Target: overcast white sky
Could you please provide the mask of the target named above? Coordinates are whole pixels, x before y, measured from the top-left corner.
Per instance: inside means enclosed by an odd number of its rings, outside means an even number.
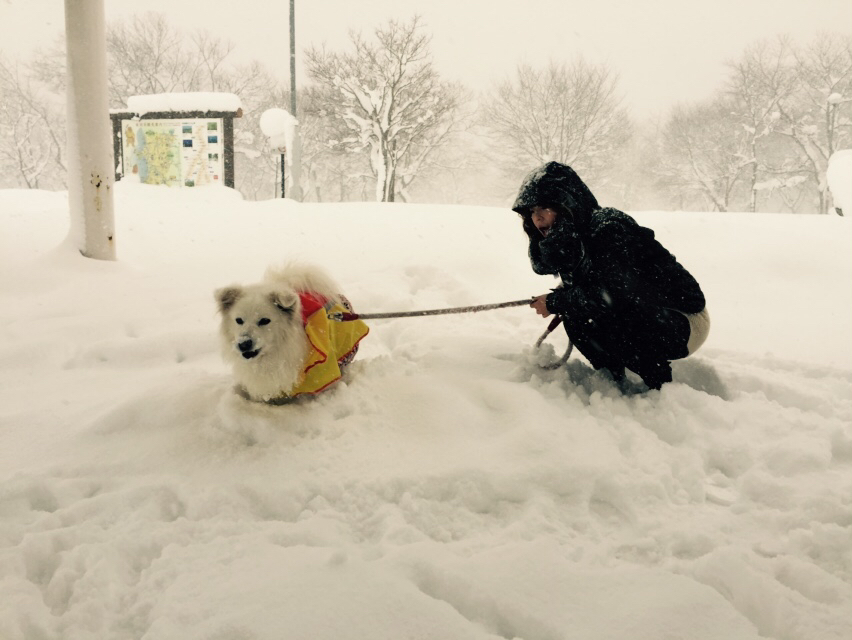
[[[297,60],[306,46],[325,42],[332,48],[345,46],[349,29],[368,31],[391,18],[407,19],[418,13],[433,36],[432,49],[437,69],[448,79],[458,80],[475,90],[485,89],[510,74],[520,60],[540,65],[550,58],[570,60],[579,53],[594,62],[604,62],[620,73],[625,102],[637,117],[664,111],[678,101],[701,100],[713,92],[725,78],[724,61],[737,57],[750,42],[784,33],[806,40],[825,30],[852,32],[852,0],[593,0],[583,3],[553,0],[296,0]],[[271,67],[279,66],[282,79],[289,77],[289,0],[104,0],[108,21],[151,10],[164,13],[175,26],[205,30],[233,41],[240,56],[259,59]],[[35,46],[46,43],[64,28],[64,3],[60,0],[0,0],[0,50],[14,57],[26,57]]]

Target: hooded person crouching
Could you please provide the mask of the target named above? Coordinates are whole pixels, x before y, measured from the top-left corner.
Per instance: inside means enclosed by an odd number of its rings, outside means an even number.
[[[530,173],[524,181],[512,209],[521,216],[524,230],[529,238],[529,254],[533,270],[539,274],[559,275],[563,283],[548,294],[537,297],[531,305],[542,316],[557,315],[562,318],[569,338],[595,369],[608,369],[616,381],[624,380],[626,368],[638,374],[650,389],[657,389],[672,380],[671,361],[689,356],[706,340],[710,324],[704,296],[696,280],[655,238],[652,230],[641,226],[629,215],[612,208],[601,208],[593,194],[571,167],[557,162],[550,162]]]

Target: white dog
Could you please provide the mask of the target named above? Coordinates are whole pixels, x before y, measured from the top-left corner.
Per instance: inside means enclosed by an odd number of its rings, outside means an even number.
[[[342,369],[354,356],[359,342],[369,331],[362,321],[339,322],[329,318],[330,312],[351,310],[335,282],[324,272],[312,266],[289,265],[280,269],[268,270],[261,282],[247,286],[233,285],[219,289],[214,293],[221,316],[220,335],[223,358],[231,365],[239,393],[252,400],[274,403],[285,402],[300,395],[318,393],[340,378]]]

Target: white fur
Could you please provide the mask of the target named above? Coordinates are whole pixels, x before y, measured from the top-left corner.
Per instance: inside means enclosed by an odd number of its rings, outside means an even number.
[[[327,274],[313,266],[290,264],[279,268],[269,269],[261,282],[250,285],[234,285],[218,289],[214,294],[221,314],[220,339],[223,358],[230,364],[240,390],[252,400],[268,401],[287,396],[300,381],[305,360],[309,352],[309,344],[301,320],[302,310],[298,292],[318,293],[330,299],[338,300],[340,290]],[[257,354],[249,358],[244,357],[243,352]]]
[[[296,291],[317,293],[331,300],[339,301],[340,290],[337,284],[327,273],[315,266],[295,263],[289,263],[279,267],[269,267],[264,274],[264,282],[276,283],[280,282]]]

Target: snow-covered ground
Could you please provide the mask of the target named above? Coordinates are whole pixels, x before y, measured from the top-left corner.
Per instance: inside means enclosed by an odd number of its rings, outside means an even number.
[[[536,366],[566,348],[565,335],[551,337],[542,354],[530,348],[547,324],[526,307],[456,316],[374,321],[348,380],[313,401],[278,408],[248,403],[236,395],[217,350],[214,288],[258,279],[268,265],[294,258],[322,263],[361,312],[420,309],[515,300],[545,292],[555,281],[532,274],[518,218],[504,209],[396,204],[299,204],[288,201],[246,202],[226,188],[184,190],[117,184],[118,263],[87,261],[62,244],[69,223],[65,194],[0,190],[0,638],[15,639],[485,639],[849,639],[852,625],[852,220],[835,216],[666,213],[635,213],[696,276],[707,294],[714,328],[701,352],[675,365],[675,381],[658,392],[623,396],[576,353],[562,370],[546,371]]]

